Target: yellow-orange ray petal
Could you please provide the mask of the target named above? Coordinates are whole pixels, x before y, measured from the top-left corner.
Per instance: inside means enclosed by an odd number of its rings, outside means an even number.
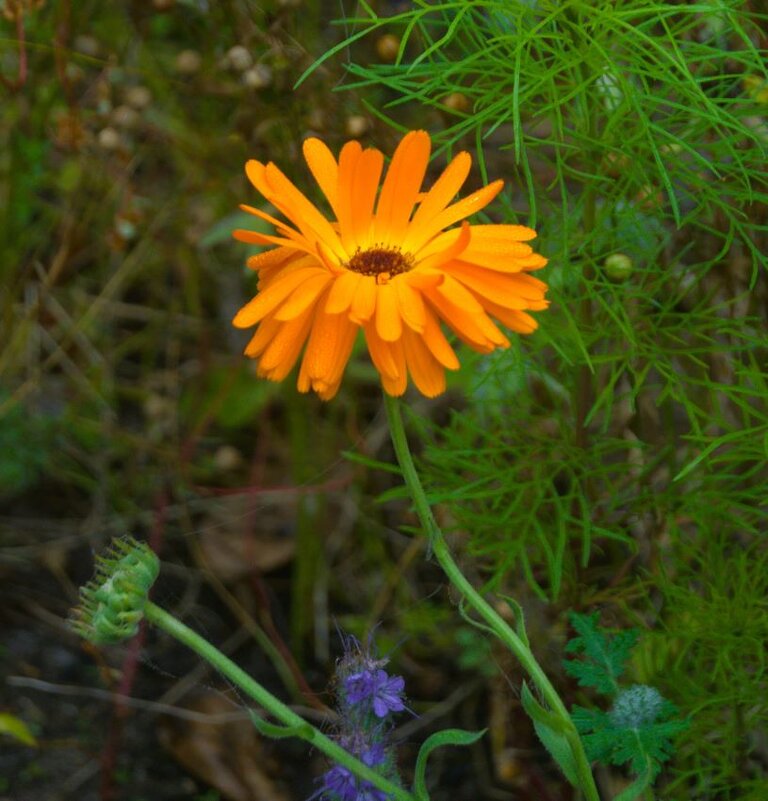
[[[326,218],[319,211],[304,195],[284,174],[276,165],[270,163],[265,166],[264,175],[265,181],[270,193],[268,199],[297,225],[302,234],[311,239],[319,238],[334,254],[343,259],[346,257],[337,233]]]
[[[265,318],[258,326],[254,335],[245,348],[244,353],[251,358],[256,358],[262,353],[272,340],[282,325],[270,318]]]
[[[401,140],[394,154],[383,183],[376,210],[374,240],[393,245],[399,245],[405,230],[426,172],[431,146],[429,135],[424,131],[411,131]]]
[[[503,181],[497,180],[451,205],[430,219],[425,221],[419,226],[414,228],[410,241],[413,252],[418,252],[439,232],[479,211],[492,201],[501,190],[503,186]]]
[[[302,371],[309,379],[313,387],[323,386],[328,387],[338,383],[349,358],[357,329],[343,314],[331,315],[319,311],[317,315],[302,363]]]
[[[485,241],[486,239],[494,241],[499,240],[516,242],[517,241],[526,241],[536,238],[537,234],[535,230],[525,226],[513,224],[479,224],[473,226],[473,241],[479,243]]]
[[[483,352],[490,352],[495,347],[495,343],[485,335],[483,327],[478,321],[480,317],[484,316],[484,312],[469,313],[465,308],[455,305],[435,290],[427,293],[427,298],[436,311],[438,315],[454,332],[460,339],[474,349]]]
[[[403,394],[407,387],[407,380],[408,376],[406,363],[402,340],[391,343],[382,343],[390,349],[392,359],[396,366],[397,374],[394,378],[383,373],[381,377],[384,390],[391,396],[397,397]]]
[[[351,241],[361,249],[365,249],[373,244],[373,211],[383,167],[383,155],[380,151],[373,149],[365,149],[357,162],[354,177],[354,198],[352,203],[350,219],[351,223],[349,234]]]
[[[262,354],[259,360],[258,371],[273,380],[278,381],[286,377],[293,367],[309,334],[312,322],[313,309],[307,309],[304,313],[287,322],[281,324],[279,329]]]
[[[305,159],[318,185],[328,200],[337,217],[338,166],[335,158],[328,147],[320,140],[316,138],[307,138],[303,144],[303,151]]]
[[[232,231],[232,235],[236,240],[252,244],[280,246],[302,251],[314,255],[314,251],[309,246],[290,239],[268,235],[242,229]]]
[[[393,342],[400,338],[402,331],[402,320],[398,306],[396,291],[390,282],[376,287],[376,314],[375,321],[377,334],[386,342]]]
[[[456,155],[430,189],[420,199],[420,204],[412,219],[402,245],[403,249],[409,251],[415,250],[414,242],[419,240],[418,230],[420,226],[428,222],[439,213],[445,209],[464,183],[471,167],[471,156],[465,150]]]
[[[441,329],[438,321],[434,313],[431,309],[426,309],[425,326],[423,334],[424,341],[437,361],[448,369],[455,370],[460,367],[459,361],[453,349]]]
[[[374,365],[383,378],[396,379],[400,377],[399,369],[391,343],[384,342],[377,334],[374,323],[368,322],[363,327],[363,329],[368,350]]]
[[[293,257],[299,255],[293,248],[287,247],[278,247],[250,256],[247,261],[247,265],[249,269],[259,272],[264,271],[265,273],[279,267]]]
[[[491,314],[509,329],[519,333],[527,334],[533,332],[538,326],[538,322],[531,316],[525,312],[517,310],[508,309],[493,303],[488,303],[488,312]]]
[[[244,211],[272,224],[279,232],[292,239],[303,238],[301,234],[290,226],[265,212],[255,207],[245,204],[240,204],[239,208]]]
[[[481,305],[485,306],[485,299],[492,301],[511,309],[527,309],[530,300],[542,300],[547,288],[546,284],[529,276],[517,274],[501,274],[457,260],[446,265],[443,269],[476,294],[485,298]],[[536,283],[527,283],[527,280]]]
[[[408,370],[416,386],[422,394],[428,397],[434,397],[445,391],[446,384],[444,367],[438,362],[418,334],[406,329],[403,334],[402,342],[404,354]]]
[[[453,259],[460,256],[470,243],[471,227],[465,220],[460,229],[447,232],[436,237],[419,255],[419,267],[423,270],[430,270],[441,266]]]
[[[375,280],[372,276],[363,276],[361,281],[358,284],[349,311],[349,319],[355,323],[360,324],[369,320],[374,313],[376,305],[377,287]]]
[[[348,310],[356,294],[358,285],[363,279],[363,275],[351,271],[345,270],[335,279],[328,296],[324,311],[331,314],[337,314]]]
[[[396,295],[398,308],[401,317],[410,328],[419,333],[424,331],[426,312],[421,294],[410,285],[405,276],[397,276],[391,283]]]
[[[292,320],[301,314],[318,300],[327,286],[334,278],[324,271],[309,278],[296,288],[288,299],[274,312],[275,319],[282,321]]]
[[[355,170],[362,152],[362,147],[359,142],[353,140],[344,145],[339,155],[338,174],[338,189],[336,209],[339,227],[339,232],[342,244],[347,252],[353,253],[355,248],[352,236],[352,219],[354,205],[356,201]]]
[[[233,325],[242,328],[248,327],[256,323],[276,308],[303,282],[317,275],[327,275],[320,268],[306,267],[293,270],[279,277],[264,288],[252,300],[239,310],[233,320]]]
[[[441,296],[458,308],[470,314],[479,314],[483,312],[483,307],[473,294],[451,276],[447,275],[445,280],[433,293]]]

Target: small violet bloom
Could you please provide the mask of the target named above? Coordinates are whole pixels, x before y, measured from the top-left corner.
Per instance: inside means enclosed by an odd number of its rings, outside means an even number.
[[[359,779],[346,768],[341,766],[333,766],[323,777],[323,786],[321,790],[324,799],[329,796],[340,801],[389,801],[387,794],[376,788],[368,782]]]
[[[400,712],[406,708],[402,698],[405,684],[404,679],[400,676],[390,676],[382,669],[371,670],[366,669],[345,678],[344,685],[347,701],[353,705],[364,703],[370,699],[374,713],[380,719],[385,717],[391,712]]]

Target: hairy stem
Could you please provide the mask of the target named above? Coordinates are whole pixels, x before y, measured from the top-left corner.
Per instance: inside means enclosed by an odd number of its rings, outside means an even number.
[[[580,785],[588,801],[599,801],[599,796],[581,740],[563,702],[529,648],[520,637],[495,610],[474,588],[463,574],[453,558],[444,536],[436,522],[414,464],[405,433],[399,400],[384,393],[385,403],[394,449],[418,516],[428,535],[432,552],[451,582],[460,592],[466,601],[482,618],[488,626],[516,657],[535,685],[548,706],[561,720],[576,763]]]
[[[291,730],[292,735],[306,740],[336,763],[345,767],[361,778],[388,794],[395,801],[415,801],[410,793],[378,774],[291,710],[210,643],[169,613],[151,602],[147,602],[144,610],[146,619],[169,634],[199,655],[259,705]]]

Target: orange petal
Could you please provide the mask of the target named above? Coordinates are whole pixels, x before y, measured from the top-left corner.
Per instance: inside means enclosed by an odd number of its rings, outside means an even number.
[[[440,295],[458,308],[471,314],[477,314],[482,313],[483,307],[473,294],[470,292],[451,276],[447,275],[445,281],[435,290],[435,294]]]
[[[471,227],[465,220],[460,229],[447,232],[436,237],[417,255],[419,266],[422,270],[429,270],[440,266],[462,254],[470,243]]]
[[[325,307],[325,313],[334,314],[344,312],[348,310],[356,294],[358,285],[363,278],[361,274],[352,271],[345,270],[335,280],[330,290]]]
[[[394,350],[391,343],[384,342],[378,335],[375,329],[375,325],[369,322],[363,326],[366,342],[371,359],[374,365],[383,378],[386,377],[394,380],[400,378],[400,373],[397,362],[395,358]]]
[[[320,389],[326,388],[338,383],[349,358],[358,328],[343,315],[330,315],[320,311],[314,322],[302,365],[302,369],[309,378],[313,388]]]
[[[278,232],[290,238],[302,238],[298,231],[292,228],[284,222],[255,207],[245,204],[240,204],[239,207],[242,210],[268,222],[276,228]]]
[[[502,224],[482,224],[473,226],[473,241],[480,243],[488,239],[494,240],[501,239],[514,242],[521,241],[525,241],[536,238],[537,234],[534,229],[522,225]]]
[[[427,397],[434,397],[445,391],[446,385],[444,367],[437,361],[420,336],[406,329],[404,332],[402,341],[404,354],[409,373],[418,389]]]
[[[473,292],[489,300],[511,309],[528,309],[529,300],[542,300],[547,289],[547,285],[527,275],[498,273],[460,261],[445,264],[445,270]]]
[[[493,200],[503,187],[503,181],[497,180],[453,204],[419,226],[418,229],[414,228],[413,232],[409,238],[412,251],[417,252],[438,233],[457,222],[466,218],[480,210]]]
[[[496,304],[490,303],[487,310],[491,314],[509,329],[519,333],[528,334],[534,331],[538,326],[538,322],[531,316],[525,312],[517,310],[513,310],[505,308]]]
[[[318,268],[298,268],[279,277],[258,293],[256,297],[240,309],[233,320],[233,325],[240,328],[246,328],[256,323],[272,311],[280,304],[299,286],[305,281],[317,275],[328,275]]]
[[[259,272],[263,271],[268,272],[279,267],[291,258],[297,256],[296,252],[293,248],[285,247],[278,247],[256,254],[248,258],[247,265],[249,269]]]
[[[485,312],[471,313],[464,308],[456,305],[448,300],[436,290],[427,293],[428,299],[437,312],[439,317],[443,319],[460,339],[474,349],[483,352],[490,352],[497,344],[485,334],[484,327],[479,321]]]
[[[264,173],[268,188],[270,201],[290,219],[309,240],[318,239],[324,243],[335,255],[343,260],[346,256],[336,232],[329,222],[292,182],[288,179],[276,165],[269,163],[266,167]]]
[[[408,326],[419,333],[423,332],[425,323],[425,307],[421,294],[408,283],[407,277],[403,275],[395,278],[391,283],[395,291],[399,313]]]
[[[429,135],[424,131],[411,131],[401,140],[394,154],[386,175],[376,209],[375,231],[374,240],[390,244],[400,244],[426,172],[431,146]]]
[[[349,314],[349,319],[356,324],[360,324],[369,320],[373,314],[376,306],[377,288],[375,280],[372,276],[362,276],[362,280],[357,284],[356,291],[351,304]]]
[[[260,322],[254,335],[246,347],[244,353],[251,358],[256,358],[264,351],[277,333],[281,326],[278,322],[268,317]]]
[[[355,169],[353,188],[354,196],[351,208],[351,220],[350,237],[356,246],[365,249],[373,244],[373,211],[383,167],[383,156],[380,151],[373,149],[366,149],[359,158]]]
[[[448,369],[455,370],[460,367],[459,361],[453,349],[443,333],[433,311],[429,308],[426,313],[425,323],[425,327],[423,335],[424,342],[438,362]]]
[[[309,333],[314,312],[308,308],[305,313],[287,322],[282,324],[263,353],[259,361],[258,372],[274,381],[279,381],[284,379],[292,369],[305,342]]]
[[[309,278],[296,288],[289,298],[278,308],[274,315],[276,320],[285,321],[292,320],[304,312],[307,308],[316,303],[327,286],[334,279],[326,271]]]
[[[420,205],[412,219],[402,246],[405,251],[413,251],[414,241],[420,241],[419,228],[445,209],[464,183],[469,173],[471,165],[471,156],[466,151],[462,151],[454,157],[431,188],[421,199]]]
[[[349,252],[354,252],[354,244],[351,236],[352,226],[352,212],[356,199],[356,189],[354,181],[355,170],[359,159],[362,153],[362,147],[358,141],[350,141],[344,145],[339,155],[337,205],[337,212],[340,234],[343,246]]]
[[[400,338],[402,331],[402,319],[399,312],[396,291],[390,282],[376,287],[376,315],[375,319],[377,334],[386,342],[393,342]]]
[[[336,160],[328,147],[320,140],[316,138],[307,138],[303,144],[303,151],[305,159],[317,183],[329,202],[338,218],[337,205],[338,167]]]

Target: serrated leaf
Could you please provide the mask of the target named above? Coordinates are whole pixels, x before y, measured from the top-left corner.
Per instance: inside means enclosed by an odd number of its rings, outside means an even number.
[[[565,652],[580,655],[580,659],[564,660],[564,666],[567,673],[577,679],[579,685],[592,687],[602,693],[609,694],[619,692],[618,678],[623,672],[631,651],[637,640],[638,632],[633,629],[609,635],[598,625],[598,612],[588,615],[572,613],[569,618],[579,636],[571,639],[566,646]]]
[[[448,729],[436,733],[427,738],[420,748],[416,763],[414,775],[413,793],[418,801],[428,801],[429,797],[426,785],[426,768],[428,759],[432,751],[442,746],[468,746],[476,742],[484,735],[487,730],[473,732],[457,729]]]
[[[554,713],[544,708],[534,697],[528,688],[527,684],[523,681],[521,696],[522,706],[531,719],[538,737],[552,758],[560,768],[568,781],[575,787],[579,786],[577,765],[569,742],[565,735],[566,725],[564,721]]]

